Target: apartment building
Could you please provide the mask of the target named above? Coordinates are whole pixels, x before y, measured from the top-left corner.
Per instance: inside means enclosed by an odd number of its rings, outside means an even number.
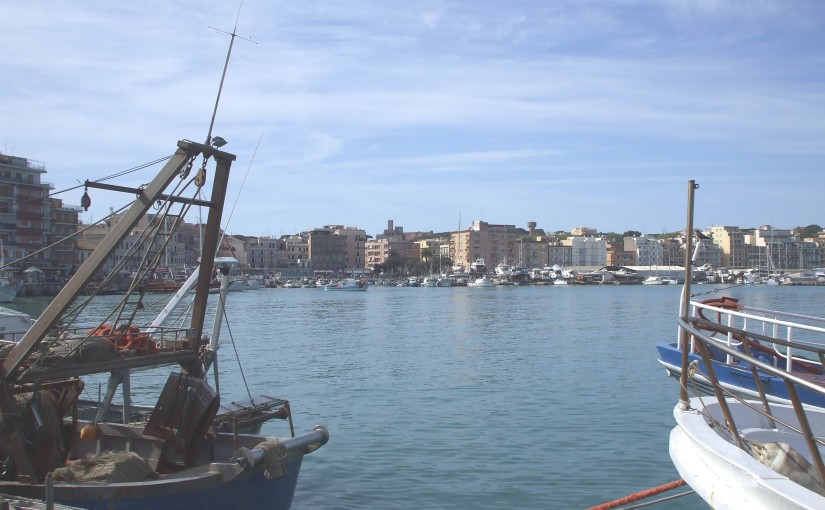
[[[344,236],[336,235],[328,228],[316,228],[309,232],[307,237],[308,249],[308,255],[311,265],[314,270],[320,270],[333,271],[337,273],[342,274],[347,267],[346,252],[346,239]]]
[[[259,270],[265,273],[269,274],[282,267],[287,267],[286,248],[286,242],[281,239],[270,237],[259,237],[247,239],[246,249],[249,267],[254,270]]]
[[[34,266],[56,273],[66,272],[79,265],[82,260],[76,249],[76,240],[68,237],[77,230],[80,207],[64,205],[62,200],[48,197],[54,185],[41,180],[46,171],[44,163],[30,159],[0,153],[0,237],[3,241],[5,263],[25,258],[21,266]]]
[[[450,257],[454,262],[467,268],[477,259],[483,258],[488,268],[494,267],[498,263],[504,260],[511,264],[518,262],[518,240],[522,237],[514,225],[491,224],[477,219],[468,229],[451,233],[450,242]]]
[[[637,265],[642,266],[664,265],[664,257],[663,248],[658,239],[644,235],[636,237],[624,237],[624,251],[633,251],[636,255]]]
[[[732,226],[713,226],[707,231],[713,242],[721,248],[721,266],[729,268],[741,268],[748,267],[748,251],[745,242],[745,235],[738,227]]]
[[[572,261],[572,266],[581,267],[604,267],[607,263],[607,243],[605,239],[597,237],[570,237],[561,242],[563,245],[571,247]]]
[[[163,219],[156,215],[148,215],[140,220],[103,265],[103,269],[110,271],[118,264],[124,271],[137,271],[142,261],[147,255],[146,251],[138,251],[133,247],[148,234],[147,229],[159,232],[150,250],[148,256],[157,257],[161,266],[173,268],[193,267],[197,265],[200,255],[200,229],[199,225],[182,222],[176,230],[171,232],[176,219],[169,217]],[[111,215],[92,225],[85,226],[77,238],[81,246],[95,248],[121,219],[123,214],[109,214]],[[162,226],[157,224],[163,220]]]
[[[344,239],[345,268],[349,269],[362,269],[366,267],[366,248],[367,236],[365,230],[355,227],[346,227],[342,225],[327,225],[325,228],[329,229],[334,234]]]
[[[411,259],[416,260],[420,259],[420,246],[407,236],[405,234],[402,226],[395,226],[393,220],[388,220],[388,226],[383,233],[378,235],[375,240],[365,242],[366,260],[366,267],[371,269],[380,264],[384,264],[389,259],[390,255],[395,254],[404,259]]]

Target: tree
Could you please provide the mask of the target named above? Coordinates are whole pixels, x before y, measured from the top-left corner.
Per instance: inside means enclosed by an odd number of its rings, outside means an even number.
[[[374,267],[374,272],[384,274],[395,274],[401,272],[404,266],[405,260],[401,256],[394,252],[391,252],[384,263],[378,264]]]
[[[822,230],[821,226],[814,224],[804,227],[803,231],[804,237],[817,237]]]
[[[623,237],[641,237],[642,233],[638,231],[631,230],[623,233]]]

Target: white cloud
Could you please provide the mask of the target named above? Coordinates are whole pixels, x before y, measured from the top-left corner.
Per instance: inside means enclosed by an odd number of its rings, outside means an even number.
[[[215,128],[238,156],[234,176],[251,173],[232,230],[241,233],[282,232],[281,224],[303,229],[322,223],[355,223],[371,231],[382,230],[388,216],[407,217],[409,228],[443,230],[455,227],[446,210],[485,214],[488,221],[522,224],[530,219],[562,227],[604,218],[604,229],[628,230],[645,221],[644,205],[615,209],[614,201],[649,200],[649,189],[669,199],[656,203],[657,217],[674,224],[683,220],[682,208],[675,206],[687,178],[705,178],[708,187],[747,186],[752,197],[784,185],[788,180],[811,183],[759,207],[722,204],[714,212],[736,218],[736,209],[773,218],[753,218],[752,223],[801,224],[818,213],[813,194],[825,181],[820,171],[825,145],[822,48],[825,8],[814,2],[659,1],[619,0],[611,2],[428,2],[399,5],[370,1],[294,3],[245,1],[236,31],[257,44],[236,38]],[[0,33],[4,79],[0,84],[0,131],[6,151],[47,163],[47,179],[59,189],[169,154],[179,138],[205,138],[229,38],[208,26],[232,31],[237,7],[189,2],[98,5],[95,9],[78,9],[75,3],[57,1],[46,4],[3,4],[0,17],[16,20]],[[262,137],[261,148],[249,166],[256,143]],[[751,186],[748,179],[755,172],[761,181]]]

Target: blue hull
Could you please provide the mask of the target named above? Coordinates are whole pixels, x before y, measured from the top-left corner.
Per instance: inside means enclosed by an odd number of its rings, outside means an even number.
[[[194,480],[188,479],[148,481],[139,483],[105,484],[55,484],[55,501],[60,504],[92,510],[200,510],[241,508],[245,510],[261,509],[272,510],[288,510],[291,505],[302,461],[298,458],[286,464],[287,474],[281,478],[267,479],[263,474],[263,469],[259,467],[226,483],[222,483],[212,477]],[[43,498],[43,486],[29,486],[24,489],[18,485],[14,491],[14,484],[3,484],[2,491],[37,498]]]
[[[758,398],[758,388],[749,367],[738,363],[730,364],[714,361],[713,365],[715,373],[721,385],[745,398]],[[664,365],[672,376],[679,377],[681,373],[682,359],[682,352],[677,347],[675,343],[662,343],[656,345],[659,355],[659,362]],[[759,377],[769,401],[788,404],[790,400],[787,389],[783,379],[760,373]],[[688,384],[689,389],[694,388],[703,394],[713,395],[712,387],[707,378],[707,370],[699,355],[695,354],[689,354],[690,361],[698,361],[697,377],[693,377]],[[803,387],[797,386],[797,391],[803,404],[825,408],[825,397]],[[820,376],[824,382],[825,376]]]

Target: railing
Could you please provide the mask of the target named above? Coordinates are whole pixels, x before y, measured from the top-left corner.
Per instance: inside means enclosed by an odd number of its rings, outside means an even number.
[[[825,446],[825,442],[814,435],[807,417],[807,412],[799,397],[798,388],[805,388],[825,397],[825,387],[791,373],[786,367],[777,367],[754,356],[749,348],[749,343],[742,339],[754,338],[764,341],[768,340],[791,349],[791,342],[725,325],[711,322],[701,317],[683,318],[678,319],[679,327],[689,335],[691,344],[701,356],[707,371],[706,375],[712,386],[726,423],[722,424],[731,435],[735,443],[744,450],[748,450],[731,412],[728,398],[732,398],[767,418],[772,423],[779,423],[803,437],[809,450],[810,457],[821,481],[825,484],[825,465],[818,447]],[[715,371],[711,351],[711,347],[738,361],[747,363],[758,389],[760,402],[746,401],[720,384]],[[760,373],[779,378],[783,381],[798,422],[798,427],[776,417],[772,411],[760,379]],[[784,326],[788,338],[792,338],[794,331],[805,331],[825,333],[823,328],[784,321],[777,317],[797,318],[808,320],[817,318],[793,314],[785,314],[764,310],[777,318],[760,317],[740,312],[692,303],[700,308],[705,308],[734,317],[752,320],[756,318],[777,327]],[[813,353],[822,361],[825,350],[820,347],[797,342],[792,345],[795,349]],[[731,338],[739,338],[739,344],[733,341],[722,342],[712,335],[721,331]],[[689,367],[683,365],[682,372],[687,372]]]
[[[174,352],[192,347],[184,344],[191,331],[186,328],[179,328],[155,326],[150,327],[143,328],[138,332],[120,331],[116,331],[103,335],[99,334],[97,335],[109,339],[115,348],[126,346],[127,337],[137,334],[147,334],[159,350]],[[83,328],[63,328],[59,330],[59,334],[52,335],[55,337],[59,337],[61,341],[72,341],[79,342],[96,335],[90,334],[90,328],[85,327]],[[4,332],[6,335],[10,332]]]
[[[743,345],[745,340],[757,341],[773,349],[776,357],[784,359],[784,371],[794,372],[794,364],[805,363],[825,367],[825,318],[745,306],[730,300],[728,304],[731,308],[707,303],[692,301],[692,320],[703,329],[711,331],[715,346],[721,343],[738,349],[735,354],[727,354],[726,363],[732,363],[747,346]],[[796,350],[803,350],[812,353],[813,358],[793,356]],[[705,317],[702,312],[712,312],[716,314],[715,322]],[[692,338],[690,345],[690,353],[698,353],[697,346]],[[724,339],[714,335],[718,333],[723,334]]]

